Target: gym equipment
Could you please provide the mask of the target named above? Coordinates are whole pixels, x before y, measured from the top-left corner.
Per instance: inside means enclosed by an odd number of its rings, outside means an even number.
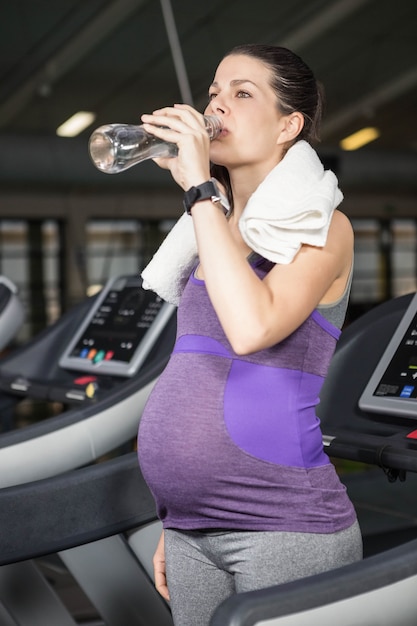
[[[43,571],[41,557],[58,552],[59,560],[78,582],[89,599],[106,626],[173,626],[169,608],[156,591],[151,578],[151,558],[160,530],[156,517],[153,499],[140,473],[136,453],[132,452],[114,459],[53,477],[0,490],[0,617],[2,610],[14,626],[75,626],[76,622]],[[141,530],[147,539],[137,539]],[[133,549],[139,543],[138,551]]]
[[[121,446],[136,436],[139,420],[148,395],[169,358],[175,338],[176,324],[175,307],[163,306],[163,315],[158,314],[162,309],[158,306],[150,312],[149,296],[135,299],[137,304],[128,309],[128,329],[118,315],[107,314],[113,321],[105,326],[105,337],[116,336],[125,341],[127,335],[137,348],[131,351],[133,361],[140,363],[140,349],[145,346],[146,354],[140,365],[132,372],[131,361],[125,362],[129,371],[124,375],[113,375],[112,371],[103,370],[101,363],[89,362],[90,371],[74,371],[59,364],[71,341],[83,328],[85,319],[93,319],[98,309],[103,317],[103,302],[99,297],[87,299],[72,309],[53,325],[42,332],[27,344],[0,360],[0,413],[5,413],[23,399],[34,399],[47,403],[57,403],[64,408],[59,414],[31,425],[3,433],[0,437],[0,487],[6,487],[49,477],[90,463]],[[135,277],[118,277],[119,283],[127,284],[130,291],[141,292],[140,280]],[[148,339],[154,323],[157,327],[150,346]],[[156,294],[150,304],[156,307]],[[138,334],[144,341],[135,342]]]
[[[56,553],[81,586],[108,626],[146,626],[172,626],[168,609],[152,587],[150,559],[160,528],[157,522],[152,498],[140,474],[135,453],[129,453],[116,459],[42,479],[0,489],[1,558],[0,579],[0,615],[13,626],[56,626],[74,626],[75,622],[36,568],[40,556]],[[291,583],[230,598],[217,609],[210,626],[330,626],[337,622],[342,626],[365,626],[376,621],[383,626],[394,623],[403,626],[414,624],[417,605],[414,590],[417,580],[417,528],[415,524],[404,532],[389,527],[385,542],[383,533],[376,553],[353,565]],[[332,457],[364,462],[382,468],[380,475],[388,485],[398,479],[400,487],[409,472],[417,473],[417,436],[409,418],[393,415],[366,413],[358,407],[358,399],[411,301],[411,295],[381,304],[343,331],[323,389],[319,410],[326,449]],[[30,589],[28,611],[19,608],[14,592],[18,580],[24,580],[26,591]],[[57,611],[62,611],[62,619],[57,619]]]
[[[21,327],[25,317],[23,305],[19,297],[17,288],[15,284],[5,276],[0,275],[0,323],[1,327],[0,338],[0,351],[6,347],[16,334]]]

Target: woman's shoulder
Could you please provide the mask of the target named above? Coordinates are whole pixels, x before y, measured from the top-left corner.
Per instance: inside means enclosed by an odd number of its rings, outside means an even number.
[[[353,248],[354,237],[354,233],[351,221],[346,214],[337,209],[333,213],[329,227],[328,242],[330,245],[334,242],[339,248],[342,243],[344,248],[349,249]]]
[[[351,222],[349,218],[345,213],[338,209],[336,209],[333,213],[331,222],[334,223],[337,228],[353,234],[353,228]]]

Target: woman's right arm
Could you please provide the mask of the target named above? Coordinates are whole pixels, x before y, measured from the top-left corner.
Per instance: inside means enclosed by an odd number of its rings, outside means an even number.
[[[165,600],[169,602],[170,598],[166,579],[165,553],[164,544],[164,532],[162,532],[156,550],[154,554],[153,561],[155,584],[157,590]]]

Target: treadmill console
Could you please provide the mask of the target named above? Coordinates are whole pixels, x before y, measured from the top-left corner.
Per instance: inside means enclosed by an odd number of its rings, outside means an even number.
[[[359,409],[376,413],[409,418],[417,420],[417,294],[415,294],[411,301],[368,382],[359,400]]]
[[[174,311],[174,307],[165,302],[154,292],[143,289],[141,278],[133,276],[122,276],[109,280],[98,296],[85,319],[65,349],[59,361],[60,368],[103,375],[129,377],[135,374],[144,362],[163,328]]]

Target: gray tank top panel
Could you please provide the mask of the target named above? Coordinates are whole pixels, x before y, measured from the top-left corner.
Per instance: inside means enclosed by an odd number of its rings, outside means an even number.
[[[327,304],[322,304],[317,307],[318,312],[331,323],[338,328],[341,329],[345,319],[349,298],[352,283],[353,267],[353,262],[344,292],[337,301]]]
[[[345,319],[349,298],[351,288],[353,271],[353,262],[344,292],[337,301],[332,303],[319,305],[317,308],[318,312],[326,319],[337,328],[341,329]],[[270,265],[270,270],[274,265],[272,262],[268,261],[257,253],[252,251],[248,256],[248,261],[256,265],[258,263],[266,263]]]

